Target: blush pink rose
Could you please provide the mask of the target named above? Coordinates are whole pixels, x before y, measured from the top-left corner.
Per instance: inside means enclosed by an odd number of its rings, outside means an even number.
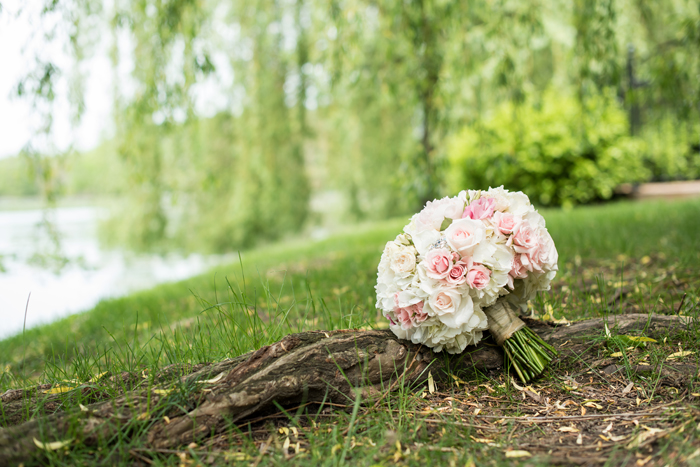
[[[466,207],[462,215],[462,218],[469,218],[477,220],[490,218],[494,213],[497,202],[494,198],[483,197],[473,202],[468,206]]]
[[[430,250],[426,256],[425,260],[427,275],[434,279],[444,279],[448,276],[449,272],[453,265],[453,261],[456,255],[446,248],[435,248],[437,249]]]
[[[497,229],[500,233],[504,235],[511,235],[518,225],[523,219],[510,213],[496,212],[493,217],[493,221]]]
[[[556,252],[551,241],[551,237],[540,235],[537,246],[528,252],[529,253],[521,258],[523,265],[528,271],[544,272],[545,269],[552,265],[551,263],[556,261]]]
[[[490,280],[491,271],[487,268],[481,264],[473,263],[469,268],[466,277],[466,281],[469,286],[473,288],[481,290],[487,286]]]
[[[462,261],[457,261],[450,270],[445,280],[446,283],[453,286],[458,286],[464,284],[467,280],[466,276],[468,268],[466,263]]]
[[[537,230],[532,227],[525,219],[518,227],[509,241],[512,241],[513,246],[516,253],[527,254],[535,250],[539,244],[539,236]]]
[[[423,310],[424,302],[419,302],[419,303],[402,308],[395,308],[394,311],[400,324],[403,329],[409,329],[420,324],[427,319],[428,315]]]
[[[527,277],[527,271],[523,264],[521,258],[526,255],[515,254],[513,260],[511,270],[509,273],[510,276],[516,279],[523,279]]]

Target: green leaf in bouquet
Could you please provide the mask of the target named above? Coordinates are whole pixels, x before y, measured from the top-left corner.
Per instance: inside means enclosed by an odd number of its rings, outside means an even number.
[[[442,231],[443,231],[449,227],[453,222],[454,220],[449,218],[445,218],[442,223],[440,229]]]

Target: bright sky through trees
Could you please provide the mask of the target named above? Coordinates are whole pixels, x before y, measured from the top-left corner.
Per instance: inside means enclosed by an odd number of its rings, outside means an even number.
[[[0,61],[3,65],[0,75],[0,128],[2,128],[0,142],[0,157],[16,155],[31,138],[33,129],[37,124],[31,105],[27,100],[16,97],[16,86],[21,77],[28,72],[33,63],[30,58],[37,54],[50,56],[58,62],[68,63],[69,57],[58,43],[48,45],[40,32],[39,13],[43,3],[34,1],[7,0],[2,2],[2,12],[0,16]],[[63,150],[73,142],[78,149],[85,150],[96,146],[111,126],[111,111],[113,98],[111,93],[112,75],[109,59],[105,53],[99,53],[81,67],[89,71],[86,81],[86,112],[79,127],[72,130],[69,121],[69,106],[67,98],[67,89],[64,82],[59,87],[55,104],[54,130],[53,135],[54,143]]]

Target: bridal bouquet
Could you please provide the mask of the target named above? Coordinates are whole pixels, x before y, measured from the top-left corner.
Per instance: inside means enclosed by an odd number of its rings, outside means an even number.
[[[513,311],[514,306],[523,305],[539,291],[548,290],[552,279],[556,275],[558,254],[543,218],[532,206],[527,196],[521,192],[510,192],[500,187],[482,191],[463,191],[457,196],[428,202],[423,210],[414,216],[401,234],[386,244],[378,269],[377,306],[389,321],[391,330],[400,338],[427,345],[437,352],[459,353],[482,339],[483,331],[489,330],[499,345],[503,346],[508,360],[523,381],[528,381],[543,372],[555,351],[524,324]]]

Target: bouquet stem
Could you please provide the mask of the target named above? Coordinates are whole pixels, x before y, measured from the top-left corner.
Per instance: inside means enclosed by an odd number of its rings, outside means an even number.
[[[557,353],[554,348],[543,340],[529,328],[525,324],[517,315],[510,303],[502,300],[484,310],[489,322],[489,330],[498,344],[503,347],[506,357],[506,362],[514,368],[522,382],[527,383],[543,373],[546,367]]]

